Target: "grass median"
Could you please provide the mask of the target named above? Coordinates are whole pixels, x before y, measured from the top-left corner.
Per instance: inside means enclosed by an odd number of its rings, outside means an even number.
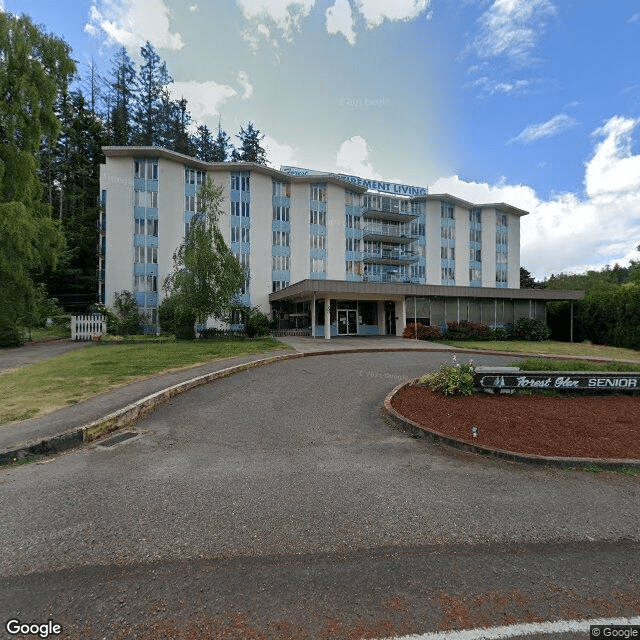
[[[287,346],[269,337],[250,340],[219,340],[150,344],[91,345],[45,361],[0,374],[0,424],[41,416],[63,407],[77,403],[116,387],[147,378],[156,374],[179,370],[225,358],[238,357],[276,350],[288,350]]]
[[[640,362],[640,351],[628,349],[585,343],[572,343],[553,341],[536,342],[532,341],[489,341],[457,340],[455,341],[439,341],[440,343],[464,349],[503,351],[548,356],[571,356],[586,357],[596,359],[608,359]]]

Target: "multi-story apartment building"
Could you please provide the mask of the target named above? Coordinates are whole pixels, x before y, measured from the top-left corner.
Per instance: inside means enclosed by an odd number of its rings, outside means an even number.
[[[415,319],[431,325],[466,319],[502,326],[521,317],[544,315],[544,300],[580,297],[570,292],[520,291],[520,218],[528,213],[508,204],[475,204],[448,194],[429,194],[426,188],[291,167],[277,169],[250,163],[208,163],[163,149],[147,147],[105,147],[106,163],[101,166],[102,213],[100,251],[100,295],[105,304],[112,304],[116,293],[129,289],[155,328],[164,279],[173,267],[172,255],[188,232],[191,219],[200,211],[199,188],[207,178],[223,188],[225,215],[218,221],[224,238],[248,274],[237,300],[244,306],[256,306],[278,318],[283,328],[306,330],[314,335],[401,334],[406,323]]]

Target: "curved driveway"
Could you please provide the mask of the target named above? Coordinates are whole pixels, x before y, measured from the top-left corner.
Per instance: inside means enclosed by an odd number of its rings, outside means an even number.
[[[448,353],[354,353],[311,357],[253,369],[179,395],[136,425],[143,436],[111,449],[93,447],[71,452],[48,463],[0,471],[3,553],[0,557],[0,610],[23,618],[59,621],[72,637],[325,638],[374,637],[518,621],[640,613],[639,479],[612,473],[569,472],[504,462],[452,451],[390,428],[379,412],[385,395],[401,381],[437,367]],[[477,364],[507,364],[509,357],[473,356]]]

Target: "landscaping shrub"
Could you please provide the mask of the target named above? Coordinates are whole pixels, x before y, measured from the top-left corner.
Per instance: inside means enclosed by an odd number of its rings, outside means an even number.
[[[544,321],[531,318],[520,318],[513,328],[511,338],[519,340],[542,341],[549,340],[551,333],[548,327]]]
[[[429,326],[418,323],[410,323],[405,328],[403,332],[403,337],[406,338],[424,340],[440,340],[444,337],[438,326],[433,325]]]
[[[474,391],[473,376],[474,370],[474,366],[471,361],[467,364],[458,364],[455,355],[452,358],[452,363],[443,363],[437,371],[433,373],[425,375],[418,380],[418,384],[427,386],[433,390],[444,395],[454,395],[458,394],[467,395],[471,395]]]
[[[178,340],[190,340],[195,339],[195,315],[186,310],[182,304],[178,296],[174,295],[165,298],[158,308],[158,319],[162,332],[173,333]]]
[[[263,313],[256,308],[251,308],[246,310],[245,311],[245,332],[249,338],[265,336],[268,335],[270,328],[270,321],[267,315]]]
[[[446,336],[447,339],[456,340],[488,340],[492,338],[491,332],[488,326],[484,324],[467,321],[461,321],[459,322],[450,322],[447,324],[448,330]]]
[[[24,342],[23,332],[19,328],[16,323],[12,322],[7,318],[5,318],[0,315],[0,348],[21,346]]]

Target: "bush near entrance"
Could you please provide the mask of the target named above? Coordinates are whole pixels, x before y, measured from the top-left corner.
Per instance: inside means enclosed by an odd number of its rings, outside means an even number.
[[[443,339],[443,335],[438,326],[427,326],[420,323],[410,323],[405,328],[403,335],[404,338],[408,338],[422,340],[439,340]]]

